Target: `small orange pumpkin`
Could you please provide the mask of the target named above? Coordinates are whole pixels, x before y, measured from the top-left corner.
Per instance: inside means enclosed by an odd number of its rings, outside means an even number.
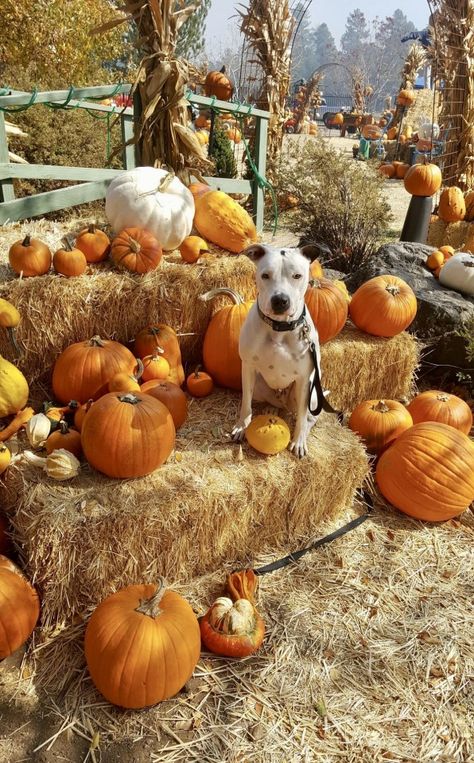
[[[313,284],[308,289],[305,295],[305,302],[318,332],[320,342],[324,343],[328,341],[339,334],[346,322],[348,314],[348,304],[346,299],[339,288],[331,281],[325,278],[314,279]]]
[[[408,410],[412,417],[415,424],[428,421],[433,421],[449,425],[468,435],[472,427],[473,419],[472,413],[468,404],[463,400],[455,395],[450,394],[437,390],[428,390],[415,397],[408,406]]]
[[[455,254],[455,250],[452,246],[448,245],[444,245],[440,247],[439,246],[439,251],[444,255],[444,259],[445,261],[451,257]]]
[[[151,380],[165,380],[169,377],[170,371],[170,364],[162,354],[155,354],[143,357],[143,366],[142,379],[144,383]]]
[[[201,639],[205,647],[211,652],[224,656],[240,658],[246,657],[256,652],[262,644],[265,632],[265,623],[250,600],[241,597],[235,601],[227,597],[219,597],[200,620]]]
[[[50,434],[46,440],[45,447],[48,455],[58,449],[64,449],[74,454],[79,460],[82,455],[81,435],[79,431],[72,429],[70,429],[65,421],[61,421],[59,424],[59,428]]]
[[[170,411],[176,430],[180,428],[186,420],[188,411],[188,407],[186,395],[179,386],[167,380],[161,381],[154,379],[141,385],[141,391],[154,397],[166,406],[166,408]]]
[[[87,268],[87,261],[85,255],[80,249],[72,247],[70,239],[66,237],[64,240],[64,247],[56,251],[53,257],[53,265],[54,269],[57,273],[67,277],[72,277],[79,276],[86,272]]]
[[[29,583],[15,564],[4,556],[0,555],[0,661],[9,656],[24,644],[35,628],[40,612],[40,606],[37,592]]]
[[[209,253],[209,246],[205,240],[198,236],[188,236],[181,244],[179,248],[180,254],[184,262],[191,264],[197,262],[204,253]]]
[[[118,266],[123,267],[134,273],[141,274],[155,270],[158,266],[161,260],[162,254],[162,247],[155,237],[148,231],[138,228],[129,228],[123,230],[113,241],[111,247],[111,256],[114,262]]]
[[[440,194],[438,210],[438,215],[440,219],[448,223],[460,221],[464,219],[466,212],[466,206],[463,194],[460,188],[453,186],[454,187],[445,188]]]
[[[110,240],[106,233],[93,224],[80,232],[76,240],[76,248],[82,251],[85,256],[88,263],[96,263],[105,260],[110,250]]]
[[[349,428],[360,436],[371,453],[377,453],[400,436],[404,431],[413,425],[412,417],[406,408],[396,400],[367,400],[358,405],[351,414],[348,424]]]
[[[84,419],[85,416],[88,411],[93,403],[93,399],[89,399],[87,402],[79,406],[76,410],[74,417],[74,425],[77,430],[81,432]]]
[[[372,335],[384,337],[392,337],[404,331],[414,320],[417,310],[417,302],[416,297],[411,287],[398,277],[389,275],[383,275],[371,279],[358,288],[352,297],[349,307],[349,313],[352,320],[358,328]]]
[[[198,398],[205,397],[211,394],[214,388],[214,383],[212,377],[207,373],[199,370],[199,365],[194,372],[187,377],[186,383],[189,393],[194,397]]]
[[[214,96],[219,100],[229,101],[232,96],[233,86],[225,72],[225,67],[224,65],[220,71],[212,71],[207,74],[204,85],[206,96]]]
[[[28,233],[23,240],[15,242],[10,248],[9,253],[9,261],[12,268],[17,274],[22,273],[23,277],[30,277],[43,275],[49,271],[52,259],[49,247],[43,242],[35,238],[31,238]]]
[[[380,173],[388,178],[393,178],[395,175],[395,168],[393,164],[382,164],[379,168]]]
[[[150,355],[154,355],[158,352],[167,360],[170,366],[169,380],[181,386],[185,379],[184,368],[183,370],[179,341],[176,333],[173,328],[165,324],[157,324],[148,326],[139,332],[136,337],[134,343],[134,351],[136,356],[142,359]]]
[[[416,99],[416,95],[413,89],[404,88],[399,91],[396,101],[398,105],[405,106],[410,106],[414,103]]]
[[[395,167],[395,174],[398,179],[403,179],[410,168],[410,166],[408,163],[400,162],[392,162]]]
[[[441,267],[444,263],[445,258],[443,252],[440,250],[436,250],[429,255],[426,262],[428,268],[433,271]]]

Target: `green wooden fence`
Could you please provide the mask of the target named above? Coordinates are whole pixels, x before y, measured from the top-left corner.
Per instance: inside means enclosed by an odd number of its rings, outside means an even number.
[[[123,108],[96,103],[88,99],[105,99],[111,96],[112,85],[45,92],[0,91],[0,110],[0,127],[0,224],[40,216],[46,213],[105,198],[108,183],[123,170],[32,164],[16,164],[9,161],[7,136],[5,126],[5,114],[13,113],[15,109],[43,103],[61,105],[65,108],[78,108],[114,114],[120,119],[123,145],[123,167],[128,170],[136,166],[136,154],[134,145],[126,143],[134,137],[134,108]],[[254,218],[259,231],[263,226],[264,202],[264,189],[261,180],[265,177],[267,133],[269,113],[245,105],[189,94],[188,101],[198,107],[219,109],[239,117],[255,117],[255,152],[254,161],[257,172],[252,180],[208,177],[204,178],[212,188],[238,194],[252,194]],[[15,199],[13,179],[52,180],[69,180],[79,184],[73,186]],[[113,88],[113,94],[128,94],[132,88],[128,83]],[[139,108],[139,104],[134,102],[135,109]]]

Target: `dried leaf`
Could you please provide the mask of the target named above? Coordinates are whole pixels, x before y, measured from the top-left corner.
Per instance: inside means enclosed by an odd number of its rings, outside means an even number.
[[[100,741],[100,732],[96,731],[93,736],[90,745],[89,750],[92,751],[98,748]]]
[[[258,723],[252,725],[249,729],[249,735],[254,741],[258,741],[262,739],[266,736],[267,732],[265,727],[262,723],[258,722]]]
[[[418,634],[417,638],[424,643],[433,645],[437,645],[441,643],[439,637],[433,634],[431,634],[427,631],[423,631]]]
[[[429,671],[429,675],[436,678],[439,678],[444,676],[444,672],[441,668],[436,666],[432,666]]]
[[[322,719],[326,718],[327,714],[327,711],[326,706],[324,700],[320,700],[316,702],[315,701],[314,708],[318,714]]]
[[[375,541],[375,537],[374,533],[372,529],[368,529],[370,530],[367,530],[366,534],[370,541],[374,542]]]

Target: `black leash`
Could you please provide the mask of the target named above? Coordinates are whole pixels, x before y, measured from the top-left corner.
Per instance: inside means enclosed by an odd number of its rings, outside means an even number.
[[[329,543],[346,534],[364,523],[371,515],[373,508],[373,499],[367,491],[361,489],[357,491],[359,497],[366,506],[366,512],[358,517],[329,534],[319,539],[307,547],[291,553],[283,558],[264,566],[254,569],[256,575],[261,576],[280,569],[295,563],[302,557],[309,552]]]
[[[313,359],[314,367],[314,373],[312,381],[310,383],[308,408],[311,415],[317,416],[323,411],[336,415],[340,424],[343,420],[343,416],[342,412],[336,410],[330,405],[325,396],[322,387],[320,378],[318,361],[315,344],[311,342],[309,347]],[[311,399],[313,392],[316,392],[317,398],[317,403],[314,409],[311,408]]]

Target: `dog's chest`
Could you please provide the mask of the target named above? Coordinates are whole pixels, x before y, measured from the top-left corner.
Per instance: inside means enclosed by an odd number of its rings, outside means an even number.
[[[274,389],[283,389],[290,385],[297,378],[302,375],[308,376],[310,372],[311,361],[307,342],[301,336],[300,330],[292,332],[284,333],[271,332],[255,342],[248,359],[263,377],[268,385]]]

